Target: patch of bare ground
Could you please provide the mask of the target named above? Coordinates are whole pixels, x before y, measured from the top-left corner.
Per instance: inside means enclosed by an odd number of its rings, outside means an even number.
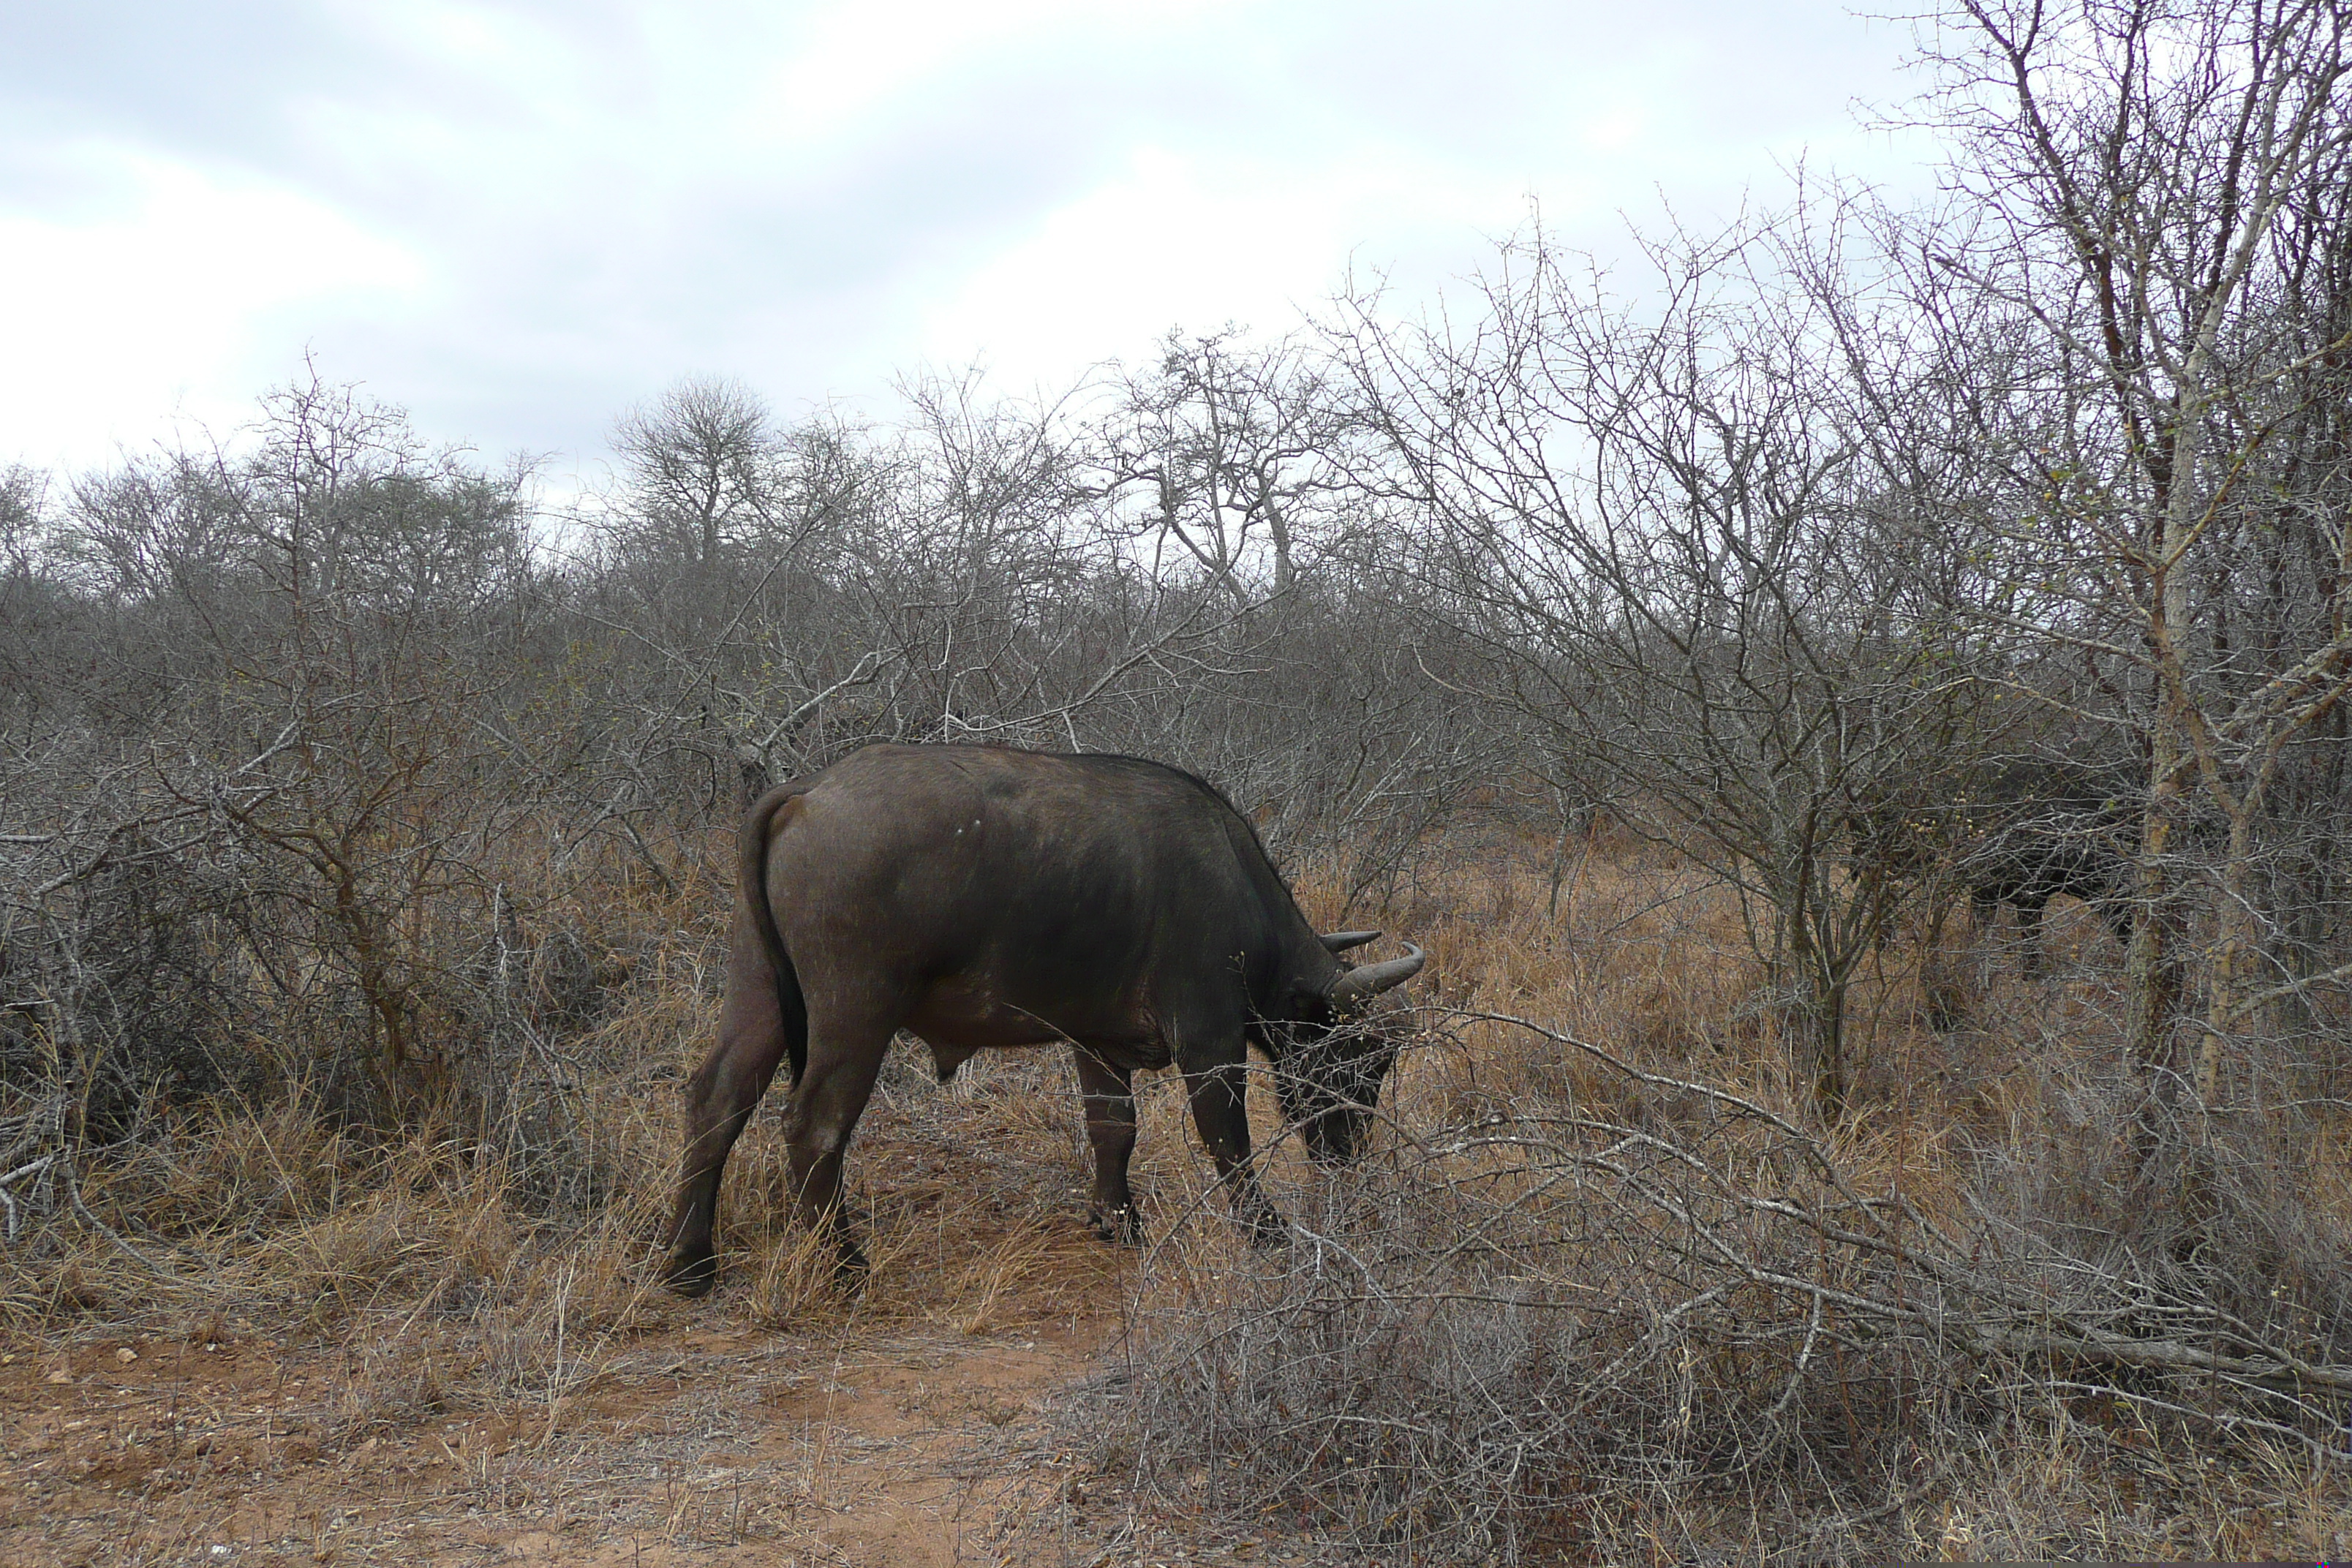
[[[1082,1130],[1069,1069],[1051,1058],[990,1063],[950,1088],[896,1059],[860,1131],[854,1188],[877,1269],[855,1300],[836,1290],[787,1212],[773,1107],[746,1134],[730,1178],[721,1288],[707,1301],[682,1301],[652,1283],[675,1144],[675,1078],[709,1037],[709,970],[658,952],[615,1017],[580,1050],[603,1069],[567,1112],[561,1172],[429,1129],[386,1144],[285,1110],[183,1115],[82,1182],[89,1212],[0,1256],[0,1561],[12,1564],[468,1562],[937,1564],[999,1561],[1004,1515],[1030,1490],[1055,1487],[1057,1458],[1037,1435],[1039,1398],[1087,1370],[1118,1315],[1132,1254],[1101,1245],[1084,1227]],[[550,1201],[564,1182],[589,1202]]]
[[[707,1330],[684,1323],[642,1335],[550,1419],[499,1413],[446,1394],[408,1420],[361,1437],[342,1415],[352,1372],[346,1357],[257,1339],[194,1342],[143,1336],[63,1348],[6,1370],[8,1499],[0,1505],[0,1560],[22,1564],[208,1562],[412,1562],[941,1563],[992,1560],[975,1542],[990,1532],[1001,1487],[980,1487],[958,1460],[976,1436],[1034,1420],[1033,1394],[1093,1350],[1087,1326],[1052,1325],[1025,1338],[850,1333],[826,1345],[762,1331]],[[410,1353],[433,1363],[435,1347],[419,1342]]]

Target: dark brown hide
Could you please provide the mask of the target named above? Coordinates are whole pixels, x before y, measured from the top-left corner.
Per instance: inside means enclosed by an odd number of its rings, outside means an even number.
[[[1337,1018],[1418,970],[1421,955],[1351,967],[1307,924],[1246,821],[1210,786],[1180,771],[1132,758],[975,747],[875,746],[765,795],[747,814],[720,1038],[686,1089],[686,1143],[666,1279],[692,1293],[713,1279],[715,1205],[726,1155],[781,1062],[792,1063],[793,1088],[786,1131],[792,1179],[806,1218],[830,1230],[845,1270],[865,1263],[840,1208],[842,1158],[895,1031],[908,1029],[930,1046],[942,1079],[977,1050],[1069,1044],[1076,1055],[1097,1167],[1092,1199],[1098,1226],[1131,1236],[1135,1221],[1127,1168],[1136,1132],[1131,1073],[1175,1065],[1184,1072],[1196,1123],[1243,1221],[1267,1234],[1280,1226],[1250,1171],[1244,1069],[1249,1043],[1310,1079],[1308,1143],[1320,1155],[1351,1152],[1361,1103],[1376,1093],[1390,1054],[1381,1037],[1330,1030]],[[1341,951],[1378,934],[1349,931],[1332,940]]]
[[[2121,947],[2131,942],[2132,868],[2138,807],[2128,773],[2059,763],[2015,765],[1993,776],[1957,868],[1970,889],[1977,930],[1989,931],[2002,901],[2015,906],[2023,976],[2037,979],[2042,967],[2042,928],[2046,905],[2058,893],[2082,899],[2097,911]]]

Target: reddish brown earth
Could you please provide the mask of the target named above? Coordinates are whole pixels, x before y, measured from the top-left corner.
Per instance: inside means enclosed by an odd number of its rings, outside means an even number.
[[[1106,1327],[1099,1320],[1024,1325],[1004,1333],[841,1337],[831,1348],[755,1330],[702,1328],[681,1308],[674,1330],[646,1334],[551,1413],[431,1415],[394,1435],[340,1441],[350,1355],[230,1332],[216,1340],[109,1339],[12,1358],[0,1371],[0,1562],[16,1564],[220,1562],[950,1564],[1000,1562],[1013,1503],[1061,1487],[1073,1463],[1036,1442],[1040,1397],[1087,1366]]]
[[[650,1286],[653,1254],[583,1238],[542,1248],[538,1273],[605,1261],[608,1328],[574,1352],[559,1396],[500,1366],[547,1364],[548,1317],[446,1310],[428,1287],[384,1285],[381,1300],[312,1324],[292,1297],[236,1315],[234,1288],[141,1303],[132,1271],[110,1310],[0,1342],[0,1564],[14,1568],[91,1564],[337,1563],[753,1564],[784,1568],[1305,1561],[1310,1549],[1129,1507],[1123,1480],[1055,1444],[1046,1411],[1077,1382],[1116,1359],[1138,1253],[1097,1241],[1086,1227],[1071,1108],[1028,1092],[935,1102],[940,1129],[882,1113],[862,1139],[876,1274],[863,1298],[778,1296],[772,1268],[803,1238],[761,1194],[774,1182],[772,1129],[746,1136],[731,1254],[716,1294],[688,1302]],[[436,1224],[442,1258],[459,1258],[466,1214],[430,1194],[382,1221],[414,1246]],[[1155,1145],[1140,1163],[1178,1208],[1192,1159],[1168,1107],[1150,1104]],[[370,1237],[363,1203],[351,1202],[307,1234]],[[509,1238],[484,1256],[520,1257],[530,1245]],[[366,1295],[347,1273],[334,1288],[358,1300]]]

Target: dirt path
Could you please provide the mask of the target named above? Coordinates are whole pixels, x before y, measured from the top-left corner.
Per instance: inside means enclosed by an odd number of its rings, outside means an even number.
[[[1039,1399],[1087,1365],[1106,1325],[1086,1321],[977,1338],[952,1333],[841,1337],[829,1347],[756,1331],[701,1328],[683,1310],[676,1329],[641,1337],[554,1413],[428,1415],[394,1436],[338,1441],[346,1354],[293,1350],[257,1337],[168,1343],[151,1339],[84,1342],[0,1366],[1,1561],[15,1564],[277,1562],[331,1563],[796,1563],[923,1567],[1003,1562],[999,1542],[1024,1500],[1059,1486],[1067,1460],[1039,1446]]]
[[[1047,1404],[1115,1352],[1138,1254],[1100,1243],[1087,1229],[1076,1096],[1009,1077],[1001,1087],[953,1095],[929,1089],[860,1130],[874,1282],[861,1299],[780,1312],[772,1268],[805,1239],[780,1200],[782,1162],[772,1129],[756,1125],[736,1154],[735,1244],[717,1294],[692,1303],[651,1287],[651,1254],[560,1239],[539,1247],[536,1279],[609,1264],[626,1324],[566,1352],[542,1288],[534,1310],[485,1309],[473,1279],[529,1249],[512,1238],[471,1258],[466,1236],[506,1234],[457,1187],[425,1192],[404,1208],[399,1187],[348,1200],[300,1235],[305,1255],[343,1246],[314,1303],[281,1272],[258,1279],[275,1305],[236,1317],[238,1290],[142,1301],[133,1270],[108,1311],[0,1343],[0,1563],[15,1568],[130,1563],[752,1563],[834,1568],[1308,1560],[1312,1549],[1213,1527],[1205,1518],[1138,1518],[1117,1477],[1096,1476],[1051,1445]],[[1183,1140],[1175,1095],[1145,1096],[1148,1143],[1136,1168],[1164,1214],[1196,1206],[1199,1169]],[[432,1269],[373,1288],[366,1272],[429,1255]]]

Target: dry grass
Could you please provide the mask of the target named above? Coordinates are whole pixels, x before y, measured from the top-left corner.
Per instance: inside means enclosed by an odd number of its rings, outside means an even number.
[[[1201,1509],[1246,1530],[1274,1519],[1329,1548],[1373,1561],[1864,1561],[1894,1556],[2326,1556],[2352,1539],[2336,1395],[2086,1355],[2099,1336],[2158,1338],[2189,1321],[2342,1364],[2352,1339],[2345,1272],[2352,1219],[2313,1168],[2326,1116],[2241,1116],[2157,1147],[2158,1168],[2200,1173],[2196,1203],[2148,1202],[2126,1077],[2115,1069],[2106,979],[2063,928],[2054,977],[2032,987],[1965,942],[1892,943],[1861,999],[1866,1101],[1833,1138],[1811,1135],[1770,1020],[1745,1008],[1757,976],[1731,905],[1652,853],[1597,857],[1559,919],[1531,868],[1486,864],[1420,896],[1443,998],[1385,1101],[1393,1130],[1381,1156],[1339,1179],[1287,1170],[1299,1232],[1285,1252],[1252,1254],[1220,1226],[1185,1223],[1147,1258],[1120,1361],[1065,1417],[1100,1467],[1165,1513]],[[1938,1029],[1936,988],[1958,973],[1979,1026]],[[1547,1032],[1496,1022],[1504,1011],[1560,1024]],[[2063,1352],[2044,1321],[2082,1331]]]
[[[748,1131],[728,1177],[720,1293],[689,1307],[650,1284],[675,1139],[676,1085],[714,1024],[719,872],[665,896],[641,886],[541,915],[600,955],[595,1006],[513,1014],[397,1137],[336,1121],[299,1093],[156,1111],[135,1141],[79,1161],[81,1211],[60,1199],[0,1257],[0,1345],[27,1371],[80,1345],[275,1343],[321,1370],[308,1436],[319,1464],[444,1444],[478,1507],[536,1477],[551,1488],[632,1406],[646,1370],[686,1343],[775,1345],[792,1365],[844,1367],[877,1344],[1013,1342],[1118,1315],[1101,1373],[1062,1403],[1060,1443],[1099,1472],[1008,1514],[1043,1560],[1184,1525],[1200,1549],[1275,1529],[1335,1560],[1848,1561],[1877,1556],[2332,1556],[2352,1544],[2352,1492],[2289,1413],[2266,1430],[2225,1417],[2195,1381],[1969,1353],[1929,1334],[1816,1310],[1828,1289],[1874,1300],[1908,1287],[1883,1256],[1824,1247],[1818,1226],[1759,1213],[1759,1194],[1829,1209],[1788,1068],[1734,904],[1655,849],[1603,840],[1581,861],[1555,913],[1540,848],[1489,842],[1381,911],[1345,910],[1311,880],[1303,900],[1328,924],[1388,923],[1432,949],[1427,1012],[1386,1097],[1380,1154],[1343,1178],[1312,1171],[1254,1096],[1275,1190],[1302,1229],[1287,1251],[1255,1253],[1223,1223],[1171,1077],[1144,1082],[1136,1178],[1155,1241],[1136,1258],[1084,1236],[1085,1143],[1069,1067],[1052,1052],[978,1061],[944,1090],[912,1056],[893,1057],[852,1158],[853,1194],[876,1270],[863,1296],[845,1299],[791,1211],[772,1113]],[[1857,1004],[1864,1060],[1855,1121],[1825,1143],[1847,1192],[1903,1199],[1925,1226],[2023,1238],[1985,1265],[1988,1281],[2068,1304],[2067,1262],[2125,1251],[2172,1260],[2145,1277],[2179,1298],[2237,1268],[2232,1310],[2278,1289],[2308,1344],[2341,1337],[2352,1173],[2343,1117],[2265,1079],[2268,1111],[2228,1129],[2196,1206],[2118,1219],[2128,1121],[2114,1071],[2112,952],[2095,924],[2053,910],[2051,976],[2031,985],[1955,921],[1890,942]],[[756,1507],[690,1489],[638,1496],[629,1519],[677,1516],[670,1541],[800,1541],[823,1497],[847,1507],[839,1413],[802,1420],[791,1477]],[[1021,1429],[1019,1400],[992,1392],[960,1417],[978,1436]],[[504,1469],[446,1434],[462,1423],[495,1425]],[[1080,1369],[1041,1362],[1034,1393]]]

